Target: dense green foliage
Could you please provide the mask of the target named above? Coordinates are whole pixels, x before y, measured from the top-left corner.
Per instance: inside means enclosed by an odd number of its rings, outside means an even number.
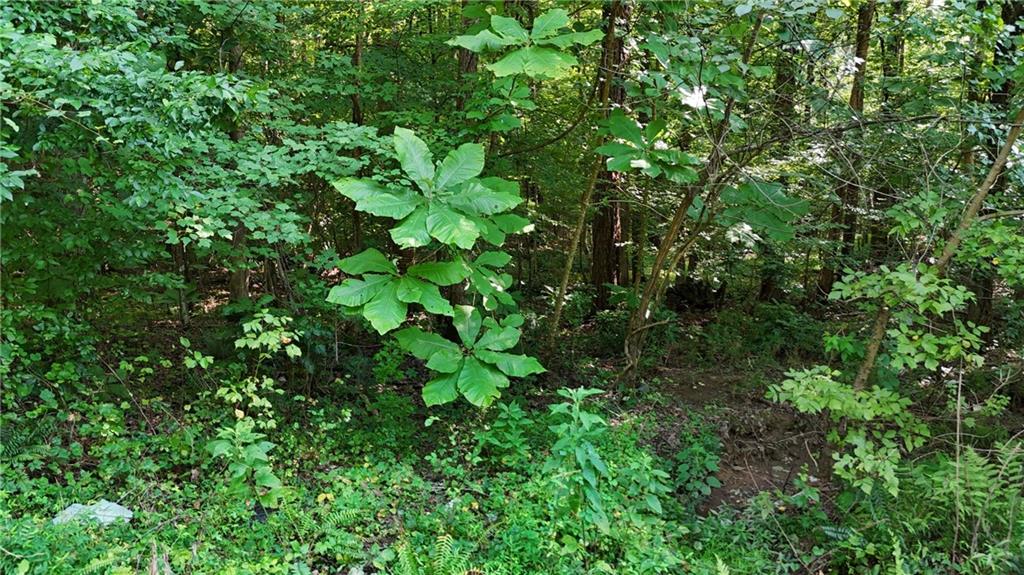
[[[913,0],[660,1],[636,0],[258,0],[9,0],[0,8],[0,573],[402,574],[746,573],[1024,574],[1024,47],[1024,4],[1018,0],[936,3]],[[70,504],[115,501],[133,512],[131,522],[51,521]]]

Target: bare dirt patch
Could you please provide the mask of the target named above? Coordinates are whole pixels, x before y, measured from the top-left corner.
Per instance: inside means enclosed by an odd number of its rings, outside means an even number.
[[[753,496],[764,490],[786,490],[805,467],[812,484],[821,484],[829,475],[828,462],[822,461],[823,429],[818,419],[801,414],[789,407],[771,402],[764,398],[764,388],[750,386],[748,374],[706,370],[698,371],[668,368],[658,372],[662,382],[658,390],[670,399],[670,404],[656,408],[658,425],[654,448],[667,457],[678,451],[682,434],[690,432],[686,425],[690,409],[699,409],[707,413],[710,420],[717,427],[722,449],[717,477],[721,483],[702,504],[700,511],[704,513],[723,504],[741,507]]]

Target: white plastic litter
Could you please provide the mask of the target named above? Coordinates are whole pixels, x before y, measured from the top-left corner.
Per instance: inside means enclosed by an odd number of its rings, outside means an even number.
[[[60,524],[81,518],[94,519],[104,526],[123,518],[128,523],[133,516],[132,511],[118,504],[105,500],[101,500],[93,505],[84,505],[77,503],[70,505],[60,513],[51,522],[55,524]]]

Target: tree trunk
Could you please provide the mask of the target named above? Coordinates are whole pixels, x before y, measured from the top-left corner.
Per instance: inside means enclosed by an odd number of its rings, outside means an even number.
[[[796,64],[794,58],[793,49],[790,44],[784,44],[779,48],[774,67],[774,90],[775,98],[773,104],[773,111],[774,117],[772,121],[775,131],[779,133],[788,133],[796,121],[795,108],[796,80]]]
[[[608,285],[624,285],[628,276],[625,251],[627,238],[626,232],[628,213],[624,204],[619,197],[618,189],[623,179],[622,173],[602,170],[597,180],[595,192],[595,202],[597,209],[591,228],[592,255],[591,260],[591,282],[596,294],[594,305],[598,309],[606,309],[609,304],[610,291]],[[605,47],[605,54],[602,60],[604,66],[618,74],[623,70],[626,60],[625,39],[616,33]],[[604,20],[622,28],[621,32],[625,33],[632,10],[627,2],[617,1],[604,6]],[[621,107],[625,102],[625,87],[611,75],[609,90],[609,103]]]
[[[700,225],[699,223],[684,245],[675,250],[675,242],[679,239],[687,213],[697,196],[703,193],[705,197],[705,207],[711,206],[715,202],[723,184],[720,180],[725,141],[729,133],[732,114],[736,103],[735,98],[729,98],[726,103],[721,119],[717,124],[712,135],[712,147],[695,183],[687,187],[685,195],[678,204],[653,261],[650,275],[641,294],[638,306],[631,314],[625,337],[624,350],[628,362],[621,377],[629,377],[642,354],[647,329],[651,326],[648,322],[651,309],[660,296],[665,278],[696,240]],[[745,64],[749,63],[765,17],[762,12],[757,19],[744,50],[741,61]]]
[[[467,92],[464,88],[466,84],[465,76],[476,73],[478,68],[478,55],[464,48],[457,48],[458,68],[458,76],[460,87],[457,93],[455,102],[456,110],[460,112],[464,110]],[[475,19],[462,18],[462,25],[467,28],[475,23]],[[468,0],[462,0],[463,11],[468,4]]]
[[[569,247],[566,253],[567,257],[563,268],[558,291],[555,298],[554,306],[549,324],[548,339],[550,344],[559,329],[561,312],[563,308],[574,263],[586,228],[587,216],[599,176],[605,163],[599,154],[594,160],[590,178],[580,199],[580,208],[570,241]],[[599,108],[607,115],[611,88],[615,70],[606,64],[616,41],[615,19],[605,19],[605,36],[603,41],[602,56],[596,80]],[[603,144],[605,139],[599,138],[594,148]]]
[[[856,235],[857,210],[860,198],[858,180],[858,171],[861,158],[859,154],[853,147],[846,161],[847,165],[846,175],[837,192],[839,203],[833,208],[833,223],[838,223],[838,228],[831,232],[832,239],[840,241],[840,256],[844,258],[849,257],[854,250]],[[859,5],[856,29],[855,46],[856,65],[848,104],[856,119],[863,117],[864,105],[864,87],[871,30],[875,8],[875,0],[867,0]],[[840,261],[834,261],[821,272],[818,288],[818,294],[823,297],[830,293],[840,270]]]
[[[247,229],[244,224],[238,223],[232,233],[232,244],[231,273],[228,284],[230,301],[237,302],[249,299],[250,295],[250,283],[251,271],[248,267],[249,263],[245,254],[247,237]],[[225,34],[224,45],[232,44],[229,51],[228,70],[229,74],[235,74],[241,69],[243,50],[241,45],[233,35],[233,31],[227,30]],[[228,134],[232,141],[239,142],[244,134],[244,128],[235,119]]]
[[[190,321],[189,283],[191,282],[190,271],[188,263],[189,253],[185,245],[179,241],[179,243],[169,246],[174,264],[176,274],[180,276],[184,286],[178,289],[179,322],[182,329],[188,329]]]
[[[881,40],[881,65],[882,69],[881,104],[883,118],[894,118],[898,103],[894,101],[893,84],[903,75],[904,49],[905,42],[900,22],[904,16],[905,0],[895,0],[891,5],[890,20],[888,32]],[[885,261],[889,250],[889,237],[886,229],[884,213],[895,203],[896,188],[886,180],[883,184],[876,186],[871,199],[871,206],[875,214],[870,233],[870,244],[871,260],[877,264]]]
[[[1024,124],[1024,108],[1022,108],[1013,119],[1006,139],[987,175],[969,202],[956,229],[951,233],[935,266],[939,277],[944,276],[967,231],[974,223],[985,200],[995,184],[1002,176],[1003,169]],[[853,383],[854,389],[863,389],[873,371],[876,358],[884,338],[885,328],[891,315],[889,307],[882,302],[876,317],[872,335],[867,344],[865,356]]]

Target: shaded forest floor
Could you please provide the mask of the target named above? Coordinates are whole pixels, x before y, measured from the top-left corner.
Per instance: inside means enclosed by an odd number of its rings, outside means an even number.
[[[420,365],[387,345],[369,342],[350,328],[303,335],[304,356],[294,361],[268,361],[257,375],[234,347],[237,323],[217,310],[198,314],[186,330],[171,320],[151,321],[144,337],[113,325],[97,347],[107,379],[81,382],[79,395],[65,394],[4,429],[4,549],[10,557],[48,557],[40,573],[249,573],[258,574],[461,573],[473,567],[489,573],[552,573],[613,572],[756,573],[827,573],[828,562],[858,546],[837,504],[823,439],[826,422],[765,399],[767,387],[781,380],[787,367],[814,363],[808,352],[820,343],[820,323],[783,306],[683,317],[659,337],[641,377],[629,387],[616,380],[614,316],[595,319],[545,354],[549,373],[509,388],[498,405],[484,411],[462,403],[427,409],[420,396],[424,374]],[[587,523],[588,505],[572,498],[575,463],[556,458],[557,426],[568,421],[550,408],[567,399],[555,392],[564,387],[601,390],[579,407],[604,418],[600,433],[590,438],[608,470],[597,484],[608,527]],[[251,480],[232,482],[229,461],[211,456],[210,441],[237,431],[238,408],[257,395],[270,401],[266,409],[248,411],[270,425],[255,431],[274,444],[267,463],[282,485],[281,499],[264,507]],[[130,525],[84,528],[50,525],[48,521],[70,503],[113,500],[136,513]],[[213,362],[205,369],[184,366],[198,349]],[[528,333],[523,346],[533,346],[537,334]],[[243,399],[217,395],[225,387]],[[444,562],[451,570],[424,570]]]

